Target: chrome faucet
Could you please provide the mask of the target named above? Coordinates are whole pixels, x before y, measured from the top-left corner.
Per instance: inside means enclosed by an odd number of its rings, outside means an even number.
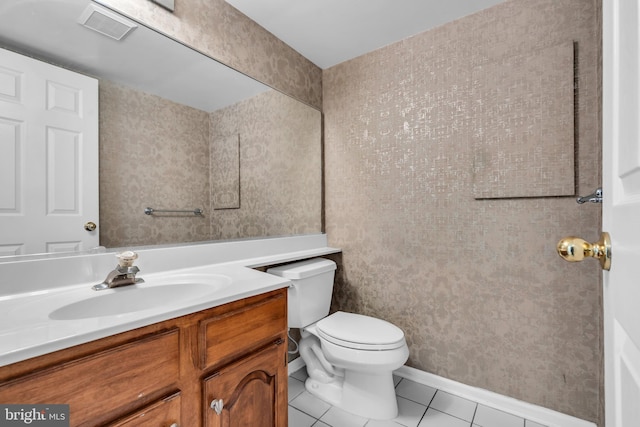
[[[93,286],[92,289],[96,290],[100,290],[136,284],[145,282],[143,279],[134,277],[140,271],[137,266],[133,266],[133,262],[139,257],[136,253],[131,251],[126,251],[116,255],[118,259],[118,264],[115,269],[111,271],[103,282]]]

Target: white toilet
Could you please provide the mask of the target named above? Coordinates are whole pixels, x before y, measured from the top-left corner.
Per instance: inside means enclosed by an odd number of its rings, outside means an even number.
[[[304,385],[310,393],[327,402],[348,412],[367,418],[382,420],[396,418],[398,411],[392,373],[407,361],[409,354],[403,331],[391,323],[372,317],[342,312],[329,314],[336,265],[333,261],[317,258],[268,269],[268,273],[289,279],[292,283],[288,293],[288,324],[290,328],[301,328],[302,339],[299,345],[300,356],[306,364],[309,377]]]

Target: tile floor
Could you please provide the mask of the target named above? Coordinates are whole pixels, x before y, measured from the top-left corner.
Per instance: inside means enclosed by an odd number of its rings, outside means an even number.
[[[539,424],[430,387],[404,378],[394,377],[399,408],[399,416],[393,420],[387,421],[370,420],[347,413],[316,398],[305,390],[304,381],[307,376],[305,367],[289,376],[289,427],[434,427],[545,427]]]

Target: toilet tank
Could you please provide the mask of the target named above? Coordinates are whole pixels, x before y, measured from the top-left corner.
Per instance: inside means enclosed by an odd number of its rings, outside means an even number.
[[[309,325],[327,316],[330,309],[334,278],[336,265],[333,261],[321,258],[316,258],[284,265],[268,269],[267,273],[276,275],[290,280],[292,284],[288,290],[288,324],[290,328],[301,328]]]

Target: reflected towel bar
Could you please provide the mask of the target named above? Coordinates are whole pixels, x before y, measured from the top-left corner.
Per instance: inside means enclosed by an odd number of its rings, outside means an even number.
[[[144,209],[144,213],[147,215],[152,215],[155,213],[191,213],[197,216],[201,216],[203,214],[203,210],[199,208],[197,208],[193,210],[164,210],[156,209],[149,207],[148,207]]]

